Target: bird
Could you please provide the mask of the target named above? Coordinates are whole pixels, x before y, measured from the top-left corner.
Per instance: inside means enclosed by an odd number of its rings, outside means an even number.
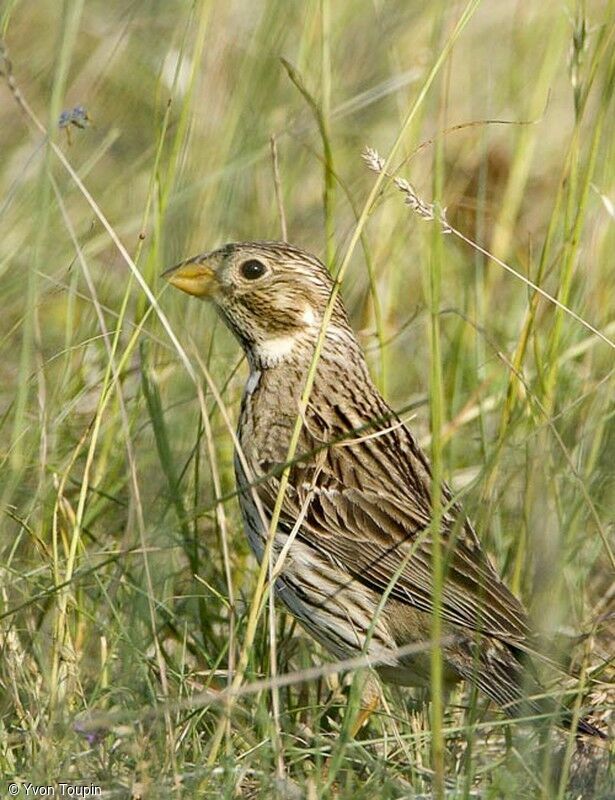
[[[249,371],[241,402],[234,463],[239,502],[247,537],[260,562],[285,471],[289,469],[272,546],[275,561],[283,552],[285,557],[274,585],[277,596],[308,633],[336,658],[345,659],[365,654],[384,680],[403,685],[430,687],[430,656],[420,645],[430,641],[434,608],[433,575],[433,484],[430,462],[407,425],[394,412],[376,388],[339,292],[333,292],[334,280],[320,259],[284,241],[234,242],[185,260],[162,274],[171,285],[195,297],[210,301],[247,356]],[[564,728],[573,725],[571,712],[547,698],[532,662],[536,639],[523,605],[504,583],[484,550],[470,521],[448,486],[442,483],[438,534],[444,564],[439,606],[442,629],[443,684],[446,690],[465,679],[513,717],[553,714]],[[300,400],[314,361],[315,371],[294,454],[289,464],[289,448],[300,411]],[[603,732],[581,716],[574,732],[605,738]]]

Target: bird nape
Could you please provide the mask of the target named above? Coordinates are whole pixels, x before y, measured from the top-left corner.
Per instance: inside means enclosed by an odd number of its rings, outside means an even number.
[[[270,520],[279,495],[283,468],[290,466],[273,545],[274,561],[286,550],[276,587],[277,595],[314,638],[340,659],[366,654],[385,679],[404,684],[429,684],[429,653],[434,605],[433,589],[432,482],[430,463],[408,428],[389,407],[370,378],[366,362],[338,294],[331,304],[333,282],[325,266],[314,256],[283,242],[233,243],[188,260],[164,273],[170,283],[188,293],[211,301],[246,353],[250,370],[241,405],[235,466],[241,509],[248,538],[258,560],[262,558]],[[474,529],[447,485],[441,487],[440,541],[445,562],[439,601],[445,686],[465,678],[512,716],[555,716],[562,725],[572,725],[572,714],[555,702],[547,701],[530,661],[536,644],[524,608],[503,582],[483,550]],[[289,450],[307,376],[313,379],[294,453]],[[578,732],[604,738],[604,734],[583,717],[576,724]],[[315,372],[311,373],[316,346],[319,350]]]

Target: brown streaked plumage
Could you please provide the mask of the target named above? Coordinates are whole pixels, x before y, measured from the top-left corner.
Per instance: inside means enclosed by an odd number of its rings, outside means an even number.
[[[311,634],[339,658],[366,652],[379,662],[383,677],[403,684],[428,683],[429,657],[398,658],[398,647],[430,639],[432,603],[432,544],[428,531],[432,514],[430,465],[408,428],[399,420],[373,385],[362,353],[338,295],[326,333],[275,538],[274,553],[279,553],[300,520],[275,590]],[[266,531],[253,499],[255,490],[267,515],[273,511],[304,385],[333,283],[319,259],[285,243],[250,242],[232,244],[189,260],[165,273],[170,283],[191,294],[211,300],[246,352],[251,371],[242,401],[238,435],[248,471],[236,457],[236,474],[246,531],[257,557],[261,559]],[[543,700],[530,698],[542,692],[527,655],[533,648],[526,612],[500,579],[463,512],[444,485],[441,538],[446,566],[440,609],[447,643],[443,647],[447,681],[468,679],[513,716],[526,711],[540,713],[554,709]],[[583,719],[578,724],[579,732],[603,735]],[[384,592],[391,591],[379,615],[375,614]]]

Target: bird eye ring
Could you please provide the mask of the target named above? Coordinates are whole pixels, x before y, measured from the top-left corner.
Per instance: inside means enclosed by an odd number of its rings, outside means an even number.
[[[240,269],[243,277],[248,280],[255,280],[263,276],[266,271],[266,266],[260,261],[256,259],[251,259],[246,261],[242,264]]]

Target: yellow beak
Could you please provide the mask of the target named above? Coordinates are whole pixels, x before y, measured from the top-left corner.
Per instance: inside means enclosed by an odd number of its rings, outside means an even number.
[[[207,262],[187,262],[164,272],[163,275],[170,284],[179,289],[191,295],[201,298],[208,298],[212,296],[217,287],[217,281],[215,271]]]

